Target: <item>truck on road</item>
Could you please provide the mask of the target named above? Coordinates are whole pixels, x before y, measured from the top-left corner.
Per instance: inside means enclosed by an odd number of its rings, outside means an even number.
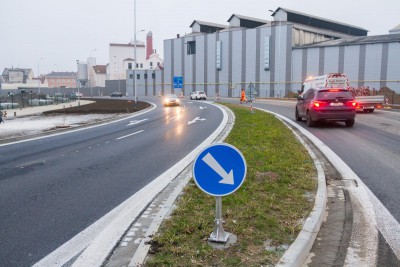
[[[385,96],[383,95],[373,95],[371,96],[355,96],[355,99],[357,103],[356,110],[357,111],[369,112],[373,112],[375,108],[382,108],[385,102]]]
[[[382,108],[385,103],[385,95],[376,95],[375,89],[372,94],[368,87],[354,88],[350,86],[347,75],[342,73],[331,73],[325,75],[314,77],[307,78],[304,82],[300,91],[298,92],[301,97],[305,92],[311,88],[323,88],[321,87],[330,88],[328,87],[344,88],[348,89],[352,94],[357,104],[356,110],[359,111],[369,112],[373,112],[375,108]]]

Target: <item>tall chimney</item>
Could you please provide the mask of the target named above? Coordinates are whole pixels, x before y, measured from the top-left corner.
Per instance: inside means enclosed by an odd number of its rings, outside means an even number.
[[[146,44],[146,61],[149,58],[153,51],[153,46],[152,33],[150,30],[148,34],[147,33]]]

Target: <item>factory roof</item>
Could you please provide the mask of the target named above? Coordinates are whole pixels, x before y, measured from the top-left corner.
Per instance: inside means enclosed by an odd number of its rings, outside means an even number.
[[[327,29],[346,34],[357,36],[366,36],[368,32],[366,29],[356,26],[336,21],[328,19],[315,16],[285,8],[278,7],[272,15],[274,16],[281,10],[287,13],[287,21],[290,22],[302,24],[324,29]]]
[[[355,37],[351,37],[327,41],[298,47],[299,48],[319,47],[340,46],[355,45],[366,44],[387,43],[396,42],[400,42],[400,34],[386,34],[388,35],[367,36]]]

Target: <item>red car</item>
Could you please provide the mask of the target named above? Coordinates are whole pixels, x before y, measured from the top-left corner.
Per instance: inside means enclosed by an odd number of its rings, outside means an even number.
[[[355,124],[356,107],[357,105],[351,93],[346,88],[317,88],[315,89],[310,89],[306,91],[303,96],[298,96],[298,102],[295,109],[295,117],[297,121],[301,121],[304,117],[307,123],[307,126],[312,127],[319,121],[344,121],[347,127],[351,127]]]

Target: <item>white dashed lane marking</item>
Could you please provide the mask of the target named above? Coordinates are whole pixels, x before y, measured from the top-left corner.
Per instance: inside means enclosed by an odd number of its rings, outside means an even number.
[[[135,132],[131,134],[127,135],[117,138],[115,139],[118,140],[134,135],[135,135],[144,131],[145,130],[142,130]]]

